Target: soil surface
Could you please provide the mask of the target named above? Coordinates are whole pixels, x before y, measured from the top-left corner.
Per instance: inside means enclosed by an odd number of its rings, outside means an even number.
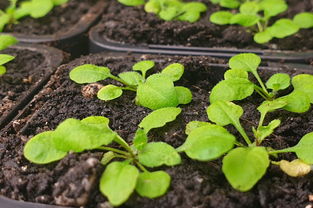
[[[134,44],[144,44],[179,45],[190,46],[213,47],[226,47],[249,48],[277,49],[288,50],[304,50],[313,49],[313,29],[303,29],[295,35],[282,39],[273,39],[270,43],[263,45],[256,44],[253,40],[253,36],[243,27],[235,25],[231,25],[221,26],[213,24],[208,20],[211,14],[222,9],[227,10],[211,3],[210,0],[197,0],[204,3],[208,6],[208,10],[197,23],[192,23],[177,21],[171,21],[167,22],[160,19],[154,14],[145,13],[142,7],[126,7],[114,0],[109,0],[109,6],[101,21],[103,28],[100,32],[105,39],[109,39],[123,43]],[[289,10],[280,15],[276,18],[292,18],[296,13],[307,11],[313,11],[313,0],[287,0],[289,6]]]
[[[107,58],[103,53],[82,58],[61,67],[52,79],[52,83],[47,90],[51,93],[46,95],[47,102],[32,118],[25,130],[18,135],[10,134],[5,135],[0,138],[0,161],[2,168],[0,175],[0,194],[14,199],[53,204],[79,206],[87,203],[84,208],[110,208],[105,197],[100,194],[98,184],[99,177],[105,168],[99,162],[103,153],[95,151],[87,152],[80,154],[70,154],[60,161],[47,165],[35,165],[28,162],[23,156],[22,152],[25,142],[33,136],[43,131],[55,129],[60,122],[70,117],[81,119],[92,115],[105,116],[109,118],[111,128],[130,143],[139,123],[151,111],[134,104],[135,93],[126,91],[119,99],[109,102],[100,101],[94,97],[90,98],[83,97],[81,91],[84,86],[73,83],[68,77],[69,70],[78,65],[89,63],[110,67],[115,75],[123,71],[130,71],[131,67],[138,59],[131,56]],[[305,207],[310,204],[309,195],[313,195],[313,173],[301,178],[290,178],[272,164],[267,173],[251,191],[243,193],[235,190],[229,185],[221,171],[221,160],[206,162],[192,161],[182,154],[183,165],[159,168],[168,172],[172,178],[171,185],[167,194],[162,197],[153,200],[140,197],[134,193],[123,207],[142,208],[172,208],[176,207],[185,208],[195,207],[204,208],[212,207],[225,208],[261,207],[266,208],[286,208]],[[224,61],[207,57],[185,57],[147,56],[143,55],[141,59],[156,60],[155,70],[159,71],[168,64],[176,62],[182,63],[186,70],[182,78],[177,84],[190,88],[194,96],[191,104],[181,106],[183,111],[176,120],[159,129],[150,132],[149,137],[154,141],[164,141],[176,147],[180,146],[187,138],[184,132],[186,123],[194,120],[207,121],[206,110],[210,90],[223,76],[224,68],[211,67],[209,63],[223,63]],[[282,125],[263,144],[279,149],[295,145],[304,134],[313,131],[312,108],[309,112],[300,115],[283,111],[278,111],[269,115],[264,123],[276,118],[282,119]],[[249,136],[253,135],[250,128],[257,125],[259,117],[256,108],[263,100],[256,94],[250,98],[237,103],[242,104],[245,111],[241,121]],[[267,79],[274,71],[262,71],[260,72],[262,79]],[[277,158],[292,160],[296,156],[292,154],[285,154]],[[230,125],[227,129],[241,139],[237,132]],[[300,72],[289,70],[290,74],[294,75]],[[109,80],[100,84],[115,83]]]
[[[96,0],[70,0],[69,2],[60,6],[55,7],[49,14],[42,18],[36,19],[30,17],[26,17],[21,19],[18,24],[10,25],[7,26],[4,31],[7,32],[12,32],[26,34],[31,35],[29,34],[36,35],[50,35],[50,34],[66,32],[75,24],[79,21],[82,16],[88,12],[89,8],[95,4]]]
[[[46,61],[43,55],[37,52],[28,50],[12,49],[6,49],[0,53],[16,56],[14,60],[6,64],[7,71],[4,75],[0,77],[0,117],[6,115],[19,100],[28,93],[29,93],[29,89],[33,87],[46,73],[45,66],[42,64]]]

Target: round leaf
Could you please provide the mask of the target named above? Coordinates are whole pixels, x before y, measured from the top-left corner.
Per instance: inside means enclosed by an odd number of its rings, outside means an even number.
[[[126,163],[118,162],[113,162],[108,165],[105,170],[101,177],[100,182],[100,191],[109,199],[110,203],[114,206],[118,206],[122,204],[127,200],[134,190],[136,186],[138,175],[139,177],[139,172],[136,167],[133,166]]]
[[[97,96],[100,100],[109,101],[117,98],[121,96],[123,92],[121,88],[114,85],[107,85],[103,87],[98,91]]]
[[[313,105],[313,84],[312,86],[313,80],[313,75],[307,74],[302,74],[295,76],[292,80],[292,84],[295,90],[300,91],[304,93],[310,98],[310,101]]]
[[[167,190],[170,185],[171,178],[170,177],[166,172],[162,171],[158,171],[154,172],[148,172],[140,173],[140,174],[137,181],[136,190],[140,196],[145,197],[151,198],[155,198],[161,196],[166,193]]]
[[[302,137],[298,144],[294,147],[292,148],[298,157],[299,158],[303,161],[308,164],[313,164],[313,153],[312,149],[313,145],[313,132],[311,132]]]
[[[143,0],[119,0],[117,1],[127,6],[137,6],[145,4],[145,1]]]
[[[5,64],[13,60],[15,57],[10,55],[4,54],[0,54],[0,66]]]
[[[2,66],[0,66],[0,76],[6,73],[6,67]]]
[[[54,132],[52,131],[48,131],[39,134],[35,136],[28,141],[24,147],[24,154],[25,158],[34,163],[39,164],[45,164],[53,162],[61,159],[67,155],[67,152],[60,150],[59,150],[54,146],[53,137]]]
[[[230,20],[230,24],[237,24],[241,25],[245,27],[249,27],[254,25],[259,21],[260,17],[258,15],[252,14],[243,14],[239,13],[234,15],[233,15],[231,19]]]
[[[264,12],[265,18],[269,18],[277,15],[287,10],[288,8],[288,6],[285,0],[262,0],[259,4],[262,10],[264,10]]]
[[[177,95],[176,90],[172,81],[166,76],[159,74],[154,74],[156,75],[149,76],[145,83],[138,86],[137,93],[137,100],[140,105],[151,109],[154,110],[166,107],[175,107],[179,104]]]
[[[138,157],[139,162],[144,165],[151,168],[156,167],[163,166],[161,165],[173,166],[181,163],[181,159],[180,156],[175,149],[171,146],[163,142],[153,142],[146,144],[143,149],[139,152]]]
[[[193,121],[189,122],[186,126],[185,133],[188,135],[194,130],[198,128],[203,126],[212,125],[212,124],[208,122],[198,121]]]
[[[167,67],[162,70],[162,74],[164,74],[168,76],[173,82],[178,81],[180,79],[184,72],[184,67],[183,65],[178,63],[173,63],[175,64],[171,64],[167,66]]]
[[[238,69],[231,69],[227,70],[224,74],[224,78],[225,80],[230,79],[237,78],[248,79],[248,73],[246,71]]]
[[[288,36],[292,35],[298,32],[299,30],[299,26],[292,21],[293,20],[287,19],[279,19],[270,27],[268,29],[272,36],[278,38],[284,38]]]
[[[104,129],[110,128],[109,127],[109,119],[105,117],[101,116],[89,116],[91,117],[87,117],[80,121],[83,123],[87,125],[93,126],[103,130]]]
[[[243,113],[243,109],[239,106],[233,103],[229,102],[221,101],[217,101],[209,106],[207,109],[207,114],[209,119],[219,125],[224,126],[230,124],[236,124],[239,122],[239,118],[241,117]]]
[[[313,13],[311,12],[302,12],[304,13],[297,14],[293,19],[294,23],[295,23],[301,28],[306,28],[304,29],[312,28],[313,26]]]
[[[132,69],[135,71],[141,71],[144,78],[145,78],[146,72],[152,68],[154,67],[155,63],[154,61],[146,60],[147,61],[143,61],[137,62],[137,63],[133,65]]]
[[[92,83],[103,80],[107,78],[111,75],[110,70],[109,68],[105,67],[101,67],[94,65],[89,64],[85,64],[77,67],[70,71],[70,79],[77,83],[82,84],[88,83]]]
[[[210,21],[213,23],[220,25],[230,24],[230,21],[233,15],[231,12],[225,11],[217,11],[219,12],[214,12],[210,17]]]
[[[244,148],[240,147],[235,149],[231,151],[224,157],[222,169],[227,179],[232,186],[234,188],[241,191],[247,191],[251,189],[263,176],[265,174],[268,167],[270,163],[268,154],[264,147],[258,147]]]
[[[285,96],[278,99],[276,100],[281,100],[287,103],[287,104],[284,108],[285,110],[296,113],[303,113],[309,110],[310,108],[310,99],[304,92],[296,90],[293,91],[293,92],[288,95]]]
[[[133,86],[139,85],[139,84],[144,82],[144,78],[139,73],[135,72],[122,72],[124,73],[120,73],[118,76],[123,80],[129,85],[135,85]]]
[[[241,3],[240,9],[240,13],[245,14],[253,14],[251,15],[257,14],[260,8],[258,3],[254,1],[248,1],[246,2],[242,4]]]
[[[261,58],[255,54],[251,53],[242,53],[244,54],[239,54],[235,56],[232,57],[229,61],[229,65],[231,68],[232,69],[239,69],[254,73],[255,72],[256,72],[261,62]]]
[[[221,6],[224,7],[232,9],[237,8],[240,4],[241,3],[237,0],[221,0],[220,3]]]
[[[53,9],[54,5],[52,1],[53,0],[44,0],[46,1],[38,0],[32,0],[31,3],[32,3],[31,8],[31,14],[30,12],[31,17],[35,18],[39,18],[44,16],[46,15]]]
[[[162,108],[154,111],[145,117],[138,126],[144,129],[147,134],[151,129],[156,128],[162,127],[163,126],[167,123],[175,120],[177,116],[181,113],[181,109],[179,108],[172,107],[168,107],[166,108]]]
[[[192,94],[190,90],[188,88],[179,86],[177,87],[175,87],[175,88],[177,95],[179,104],[187,104],[191,102],[192,100]]]
[[[283,90],[289,87],[290,85],[290,76],[288,74],[282,73],[277,73],[275,74],[269,78],[269,79],[266,83],[266,87],[273,90],[277,91],[279,90]]]
[[[254,36],[254,40],[256,43],[263,44],[269,42],[273,38],[269,30],[265,29],[267,30],[265,30],[261,32],[256,33]]]
[[[3,50],[7,48],[12,45],[16,44],[18,42],[16,38],[14,36],[8,35],[0,35],[0,50]],[[1,23],[1,19],[0,21]],[[2,19],[2,16],[1,17]]]
[[[183,145],[182,148],[190,158],[202,161],[207,161],[211,160],[216,159],[224,154],[233,148],[236,138],[225,129],[219,126],[210,124],[212,125],[207,125],[197,128],[190,132],[189,136],[188,136],[186,141]]]

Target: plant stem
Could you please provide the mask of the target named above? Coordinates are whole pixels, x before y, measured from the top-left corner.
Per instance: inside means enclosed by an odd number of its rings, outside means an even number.
[[[136,92],[137,90],[133,88],[129,87],[121,87],[122,90],[127,90]]]
[[[149,172],[146,168],[137,161],[135,161],[136,165],[144,172]]]
[[[288,148],[287,148],[279,150],[268,151],[269,154],[274,154],[283,153],[294,152],[294,148],[292,147]]]
[[[249,145],[253,144],[252,143],[246,133],[243,128],[239,122],[237,123],[238,122],[234,123],[234,125],[235,127],[244,139],[247,144]]]
[[[264,30],[264,29],[261,23],[260,22],[259,20],[257,23],[257,24],[259,31],[259,32],[263,32]]]
[[[242,147],[246,146],[241,143],[237,141],[235,141],[235,145]]]
[[[257,93],[263,98],[266,100],[269,100],[270,99],[266,93],[267,92],[264,92],[262,88],[256,85],[254,85],[254,88]]]
[[[125,151],[119,150],[114,148],[101,146],[102,147],[98,147],[97,149],[109,151],[113,151],[112,152],[127,156],[129,156],[129,153]]]
[[[266,88],[262,81],[257,72],[252,72],[255,77],[259,83],[263,90],[267,96],[267,97],[271,97],[269,95],[269,93]]]
[[[117,134],[115,138],[114,139],[115,143],[116,142],[129,152],[134,159],[135,156],[132,150],[128,144],[123,140],[125,139],[123,139]]]

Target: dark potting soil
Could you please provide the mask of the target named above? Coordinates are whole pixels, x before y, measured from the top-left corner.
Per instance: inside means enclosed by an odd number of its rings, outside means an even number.
[[[20,20],[18,24],[9,25],[5,28],[4,32],[9,32],[20,33],[30,35],[30,34],[35,35],[48,35],[56,33],[64,32],[68,31],[71,27],[77,23],[83,15],[87,13],[91,6],[95,4],[96,0],[70,0],[69,2],[63,5],[54,8],[49,14],[42,18],[36,19],[30,17],[26,17]]]
[[[103,28],[100,32],[104,39],[109,39],[123,43],[132,44],[150,44],[173,45],[195,46],[206,47],[226,47],[249,48],[277,49],[288,50],[304,50],[313,49],[313,29],[303,29],[295,35],[282,39],[273,39],[269,44],[259,45],[254,42],[252,34],[247,31],[243,27],[235,25],[231,26],[221,26],[210,23],[209,18],[212,13],[224,9],[210,3],[210,0],[197,0],[204,3],[208,6],[208,10],[197,23],[190,23],[178,21],[163,21],[155,15],[146,13],[142,7],[126,7],[114,0],[109,0],[109,5],[101,21]],[[289,10],[278,16],[281,18],[292,18],[296,13],[307,11],[313,11],[313,0],[287,0],[289,6]]]
[[[28,93],[30,88],[34,86],[46,73],[45,68],[43,65],[44,59],[43,55],[37,52],[32,51],[28,50],[12,49],[7,49],[0,53],[2,53],[11,55],[16,57],[14,60],[6,64],[7,72],[2,76],[0,76],[0,117],[5,116],[19,100]]]
[[[46,95],[48,102],[35,114],[25,130],[18,135],[10,134],[5,135],[0,138],[0,161],[2,168],[0,175],[0,194],[14,199],[53,204],[76,206],[87,203],[86,208],[100,208],[109,207],[105,197],[101,195],[98,188],[99,178],[104,169],[100,162],[102,152],[93,151],[77,154],[70,154],[60,161],[47,165],[35,165],[28,162],[23,156],[22,150],[26,141],[36,134],[48,130],[55,129],[60,122],[71,117],[81,119],[92,115],[105,116],[109,118],[111,128],[117,132],[130,143],[139,123],[151,111],[134,104],[135,95],[131,92],[126,92],[119,99],[109,102],[100,101],[94,97],[90,98],[83,97],[81,91],[84,86],[73,83],[68,77],[69,70],[78,65],[89,63],[106,66],[112,69],[113,74],[130,70],[132,65],[140,59],[130,56],[106,58],[104,54],[96,54],[79,59],[67,65],[63,65],[53,77],[49,89],[50,93]],[[264,208],[279,207],[289,208],[304,207],[310,203],[308,198],[313,189],[313,177],[312,173],[304,177],[298,178],[290,178],[272,164],[266,174],[251,191],[244,193],[236,191],[229,185],[221,171],[221,160],[206,162],[192,161],[182,154],[183,162],[180,166],[159,168],[168,172],[172,178],[171,185],[167,194],[159,198],[153,200],[140,197],[134,193],[123,207],[142,208],[172,208],[177,207],[184,208],[197,207],[201,208],[214,207],[225,208],[260,207]],[[190,88],[193,94],[193,100],[190,104],[181,106],[183,111],[176,120],[159,129],[152,130],[149,136],[152,141],[164,141],[176,147],[180,146],[185,140],[186,136],[184,132],[185,126],[189,121],[196,120],[207,121],[206,110],[210,90],[217,81],[222,79],[224,69],[213,67],[208,63],[225,63],[223,61],[206,57],[141,56],[142,59],[156,60],[157,64],[155,68],[158,72],[165,66],[174,62],[182,63],[187,68],[182,78],[177,84]],[[282,121],[282,125],[264,143],[278,149],[288,147],[297,143],[302,136],[309,132],[313,131],[312,109],[303,115],[279,111],[271,114],[267,117],[266,122],[279,117]],[[262,101],[257,94],[247,100],[239,102],[246,111],[241,120],[248,134],[252,136],[251,127],[257,125],[259,117],[256,108]],[[260,73],[263,79],[268,78],[274,71],[261,71]],[[285,154],[277,158],[291,160],[296,157],[292,154]],[[233,127],[227,126],[228,130],[240,138]],[[300,72],[289,70],[290,74],[294,75]],[[110,81],[105,81],[100,84],[115,83]]]

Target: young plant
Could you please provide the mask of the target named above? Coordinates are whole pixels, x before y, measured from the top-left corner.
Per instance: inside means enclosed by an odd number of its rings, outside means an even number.
[[[30,16],[33,18],[39,18],[43,17],[49,13],[55,6],[59,6],[69,1],[67,0],[29,0],[23,1],[19,4],[17,4],[17,0],[9,0],[10,4],[8,8],[4,11],[0,10],[0,32],[3,31],[3,30],[6,25],[13,24],[17,23],[19,19],[20,19],[26,16]]]
[[[261,62],[261,58],[254,54],[247,53],[237,55],[231,58],[229,62],[230,69],[225,72],[224,77],[225,79],[219,82],[212,90],[210,96],[210,102],[214,103],[218,101],[230,101],[241,100],[250,96],[253,92],[257,92],[260,96],[264,98],[264,104],[269,103],[285,103],[285,105],[279,107],[291,112],[298,113],[303,113],[309,110],[310,107],[313,102],[313,75],[307,74],[300,74],[295,76],[291,79],[289,75],[284,73],[277,73],[271,76],[268,81],[264,84],[259,75],[257,70]],[[285,96],[279,97],[277,92],[286,89],[290,86],[290,81],[293,87],[293,91]],[[259,85],[256,84],[249,80],[248,73],[250,72],[255,77]]]
[[[243,114],[243,110],[240,106],[228,101],[216,101],[207,108],[207,115],[210,121],[216,123],[194,121],[189,123],[186,128],[186,133],[188,136],[184,144],[177,150],[181,152],[184,151],[190,158],[201,161],[209,161],[217,159],[224,156],[222,166],[222,170],[232,187],[240,191],[248,191],[261,179],[266,172],[271,162],[276,165],[279,165],[284,172],[293,177],[302,176],[310,172],[313,162],[313,132],[307,134],[301,139],[297,145],[289,148],[278,150],[268,147],[262,146],[262,140],[272,134],[275,129],[280,125],[280,120],[276,119],[270,122],[267,126],[263,126],[262,121],[267,113],[284,106],[286,103],[282,101],[267,101],[261,105],[258,109],[261,114],[261,118],[257,130],[253,128],[254,136],[254,141],[249,138],[240,122],[240,118]],[[280,161],[272,161],[270,157],[272,156],[276,157],[278,153],[286,153],[289,152],[294,152],[299,158],[290,162],[284,160]],[[242,137],[246,144],[244,144],[223,127],[230,124],[235,127]]]
[[[70,79],[79,84],[93,83],[110,78],[122,84],[123,87],[110,84],[105,86],[97,93],[97,97],[101,100],[107,101],[115,99],[121,96],[124,90],[128,90],[136,92],[136,102],[137,104],[154,110],[166,107],[175,107],[181,104],[188,104],[192,99],[192,95],[189,89],[180,86],[176,87],[174,86],[174,82],[180,79],[184,72],[184,66],[178,63],[171,64],[164,68],[161,73],[153,74],[146,78],[146,73],[154,67],[155,63],[152,61],[140,61],[132,67],[133,71],[125,72],[121,73],[116,76],[112,75],[109,68],[88,64],[82,65],[75,68],[70,72]],[[140,74],[136,71],[142,72]]]
[[[288,6],[285,0],[241,0],[243,1],[235,0],[210,0],[214,3],[217,4],[217,3],[226,8],[235,9],[239,7],[239,12],[234,14],[234,13],[227,11],[219,11],[212,14],[210,18],[210,21],[216,24],[222,25],[231,24],[238,24],[247,28],[254,34],[254,41],[260,44],[266,43],[275,38],[284,38],[288,36],[292,35],[296,33],[301,29],[308,29],[313,27],[313,12],[305,12],[297,14],[293,19],[294,20],[284,18],[280,19],[275,22],[270,26],[268,26],[270,20],[274,17],[288,9]]]
[[[180,108],[169,107],[157,110],[153,112],[143,119],[135,135],[131,146],[115,132],[109,128],[109,119],[99,116],[93,116],[80,120],[71,118],[66,120],[59,124],[56,130],[40,133],[29,140],[24,147],[24,156],[30,161],[37,164],[46,164],[63,159],[69,152],[79,153],[87,150],[102,151],[104,152],[101,162],[106,168],[101,177],[99,186],[101,191],[108,199],[113,206],[118,206],[124,203],[135,190],[141,196],[151,198],[155,198],[165,194],[170,184],[171,176],[164,171],[150,171],[146,168],[156,168],[164,165],[169,166],[173,166],[181,163],[181,157],[173,147],[163,142],[149,142],[147,136],[149,131],[154,128],[158,128],[163,126],[167,123],[173,121],[181,112]],[[121,148],[114,148],[108,145],[116,142]],[[112,162],[113,159],[119,160]]]
[[[10,46],[16,44],[17,42],[16,38],[12,37],[14,36],[6,35],[0,35],[0,51],[5,49]],[[0,54],[0,76],[5,74],[6,72],[6,67],[3,65],[13,60],[15,57],[10,55],[4,54]]]
[[[135,6],[144,5],[145,12],[157,14],[160,18],[166,21],[174,20],[187,21],[192,23],[197,21],[200,17],[201,13],[206,11],[207,9],[206,5],[200,2],[194,2],[196,1],[188,2],[184,2],[181,0],[148,0],[147,2],[144,0],[117,0],[121,3],[127,6]]]

